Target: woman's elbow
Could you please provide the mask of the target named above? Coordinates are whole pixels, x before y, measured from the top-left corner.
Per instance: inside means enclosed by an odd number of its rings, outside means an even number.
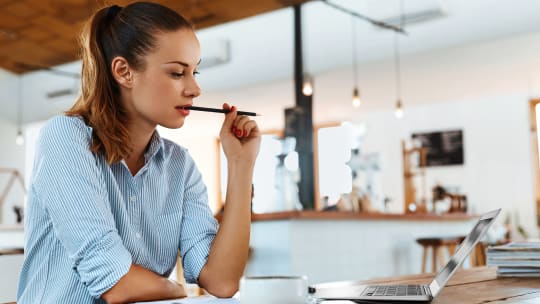
[[[117,304],[124,303],[123,301],[118,294],[109,290],[108,292],[104,293],[101,297],[106,303],[111,304]]]
[[[231,281],[229,282],[221,282],[218,286],[214,286],[205,288],[207,292],[208,292],[214,296],[220,298],[229,298],[233,297],[238,290],[239,289],[239,285],[238,281]]]

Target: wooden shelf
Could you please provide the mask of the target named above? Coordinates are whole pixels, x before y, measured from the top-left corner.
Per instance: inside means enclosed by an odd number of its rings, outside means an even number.
[[[252,222],[263,221],[286,220],[384,220],[413,221],[457,221],[468,220],[477,218],[477,216],[464,213],[448,213],[444,214],[424,213],[409,213],[405,214],[387,213],[338,212],[336,211],[324,212],[320,211],[284,211],[286,212],[281,212],[258,214],[252,214]],[[220,221],[223,214],[219,214],[214,217]]]
[[[404,208],[405,212],[409,212],[409,204],[416,204],[416,210],[422,212],[426,212],[426,193],[425,176],[426,154],[425,148],[419,147],[407,148],[404,140],[402,142],[403,171],[404,187]],[[418,175],[421,179],[421,195],[419,200],[417,194],[418,185],[415,185],[414,177]],[[416,162],[411,161],[414,156],[418,158]]]

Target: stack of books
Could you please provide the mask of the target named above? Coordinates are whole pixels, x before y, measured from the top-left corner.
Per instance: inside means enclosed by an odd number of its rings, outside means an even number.
[[[510,277],[540,277],[540,242],[513,242],[505,245],[489,247],[487,251],[487,266],[497,266],[497,273],[499,276]]]

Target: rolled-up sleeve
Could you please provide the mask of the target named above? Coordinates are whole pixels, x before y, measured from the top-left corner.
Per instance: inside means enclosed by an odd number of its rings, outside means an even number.
[[[197,283],[201,271],[207,261],[212,243],[217,233],[218,225],[208,204],[208,199],[206,187],[202,180],[202,177],[191,157],[188,154],[187,158],[185,172],[185,190],[183,208],[183,214],[181,234],[180,249],[186,281],[190,283]]]
[[[90,150],[90,134],[81,120],[61,116],[52,120],[43,128],[37,147],[32,185],[39,202],[50,217],[55,235],[67,252],[73,268],[92,296],[98,298],[113,286],[128,272],[132,262],[131,254],[124,246],[116,228],[107,194],[105,182],[102,176],[94,154]]]

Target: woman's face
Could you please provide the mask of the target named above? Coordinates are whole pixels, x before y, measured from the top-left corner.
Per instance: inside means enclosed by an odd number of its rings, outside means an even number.
[[[183,29],[176,31],[156,34],[157,46],[153,51],[145,56],[145,67],[140,71],[133,71],[133,85],[126,106],[135,124],[146,124],[152,128],[159,125],[169,128],[180,128],[184,123],[185,118],[189,115],[189,111],[181,108],[193,104],[193,99],[200,95],[200,89],[196,81],[197,67],[200,61],[200,46],[194,32],[189,29]]]

